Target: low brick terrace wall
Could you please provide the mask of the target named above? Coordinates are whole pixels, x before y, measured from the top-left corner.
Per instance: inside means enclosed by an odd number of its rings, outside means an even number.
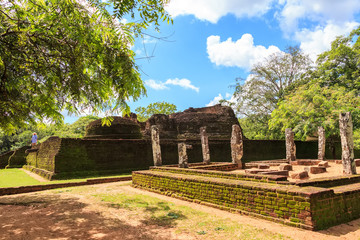
[[[171,167],[159,167],[144,171],[137,171],[133,172],[133,186],[187,200],[231,211],[263,218],[273,221],[281,222],[293,226],[313,230],[325,229],[331,226],[350,221],[360,217],[360,183],[354,183],[349,185],[327,188],[310,186],[304,187],[298,186],[279,179],[270,179],[275,176],[253,176],[245,174],[236,174],[204,170],[187,169],[183,169]]]

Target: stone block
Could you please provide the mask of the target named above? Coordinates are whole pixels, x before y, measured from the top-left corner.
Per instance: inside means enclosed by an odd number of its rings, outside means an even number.
[[[259,164],[258,167],[258,169],[269,169],[270,167],[270,165],[268,164]]]
[[[310,173],[315,174],[323,173],[326,172],[326,167],[319,167],[314,166],[310,167]]]
[[[291,164],[284,163],[279,165],[279,170],[281,171],[285,170],[290,171],[294,170],[293,169]]]
[[[309,177],[308,172],[304,171],[300,172],[299,172],[291,174],[291,178],[294,179],[304,179]]]
[[[327,161],[321,161],[318,165],[318,167],[326,167],[324,168],[329,167],[329,165]]]
[[[360,166],[360,159],[355,159],[354,162],[355,160],[355,165],[358,166]]]

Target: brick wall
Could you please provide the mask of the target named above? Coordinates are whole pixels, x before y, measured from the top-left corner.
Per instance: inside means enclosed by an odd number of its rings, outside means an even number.
[[[26,150],[30,149],[32,147],[28,146],[23,146],[23,147],[16,149],[13,154],[9,157],[8,162],[7,168],[21,167],[26,164]]]
[[[191,174],[184,174],[184,168],[179,171],[167,172],[163,169],[158,168],[146,171],[139,171],[133,172],[133,185],[137,187],[204,204],[224,209],[284,223],[289,225],[312,230],[326,229],[331,226],[350,221],[356,218],[360,217],[360,184],[356,186],[352,185],[337,187],[330,189],[310,186],[304,187],[288,184],[277,184],[270,181],[264,183],[264,180],[250,181],[239,180],[235,178],[229,178],[223,175],[219,176],[213,175],[209,178],[206,174],[198,175],[193,171],[202,171],[200,170],[190,170]]]
[[[0,169],[1,169],[5,168],[8,164],[8,160],[14,152],[15,151],[9,151],[0,155]]]

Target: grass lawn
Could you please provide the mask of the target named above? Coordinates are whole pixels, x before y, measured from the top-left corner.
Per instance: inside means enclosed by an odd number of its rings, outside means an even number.
[[[77,179],[64,180],[60,180],[41,182],[33,178],[26,173],[20,169],[0,169],[0,188],[13,187],[26,186],[35,185],[39,185],[56,183],[75,182],[86,181],[87,179],[91,179],[92,177]],[[126,174],[122,174],[114,176],[109,176],[109,177],[130,176],[131,172]],[[106,179],[106,176],[102,177]]]

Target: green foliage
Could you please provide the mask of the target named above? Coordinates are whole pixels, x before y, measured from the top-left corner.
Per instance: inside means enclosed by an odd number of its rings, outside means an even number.
[[[272,112],[269,125],[272,130],[284,132],[285,128],[292,127],[298,139],[305,139],[306,137],[315,135],[318,126],[323,126],[328,137],[335,137],[339,136],[339,125],[338,121],[340,112],[350,111],[353,119],[355,148],[360,148],[360,136],[359,132],[360,126],[360,72],[359,68],[360,58],[360,38],[359,40],[360,26],[347,37],[342,36],[333,41],[330,50],[323,53],[318,57],[316,69],[308,72],[301,85],[297,86],[289,92],[285,98],[279,104],[277,109]]]
[[[152,103],[150,104],[146,107],[139,107],[135,109],[136,114],[137,114],[139,122],[140,121],[145,121],[149,118],[154,114],[166,114],[168,115],[176,112],[178,110],[177,109],[176,105],[165,102],[155,102],[157,103]]]
[[[265,140],[278,139],[282,139],[284,136],[279,133],[278,132],[269,130],[268,126],[268,122],[270,118],[270,115],[265,115],[262,114],[258,115],[251,115],[239,119],[240,126],[242,127],[243,133],[246,138],[253,140]]]
[[[136,100],[146,92],[145,88],[134,60],[134,53],[129,47],[134,41],[134,34],[138,34],[152,24],[158,27],[160,20],[170,20],[163,8],[164,0],[154,0],[142,1],[128,0],[124,1],[116,0],[111,1],[115,7],[115,15],[121,18],[125,14],[131,14],[134,18],[134,12],[138,11],[141,18],[140,22],[123,24],[111,16],[105,8],[108,4],[98,0],[83,1],[69,0],[64,1],[58,0],[26,0],[18,1],[10,0],[0,2],[0,128],[8,132],[14,132],[16,128],[25,126],[29,123],[33,123],[37,120],[50,119],[56,122],[61,122],[63,117],[61,111],[66,110],[70,113],[80,114],[84,109],[90,109],[95,113],[106,111],[110,114],[117,113],[122,110],[130,111],[126,101],[130,98]]]
[[[169,2],[169,0],[110,0],[113,4],[115,10],[114,15],[120,19],[126,15],[130,16],[133,21],[130,25],[132,29],[136,36],[139,34],[141,35],[143,34],[142,30],[145,29],[152,24],[155,26],[155,30],[159,31],[159,19],[168,23],[173,23],[173,21],[169,15],[164,8],[165,4]]]
[[[340,112],[351,111],[355,129],[359,128],[360,112],[359,105],[360,107],[360,97],[356,94],[356,90],[349,91],[344,87],[335,86],[321,87],[319,82],[312,82],[296,89],[296,91],[291,94],[286,96],[284,100],[280,102],[279,107],[272,112],[269,124],[270,128],[274,130],[284,132],[286,128],[293,128],[294,131],[297,138],[305,140],[307,136],[311,136],[315,135],[319,126],[324,126],[327,136],[339,136],[339,125],[338,121]]]
[[[80,138],[84,137],[85,133],[86,126],[91,122],[101,118],[94,116],[90,115],[88,116],[80,117],[78,120],[71,124],[66,124],[53,134],[57,136],[58,136],[62,138]]]
[[[318,66],[316,70],[312,73],[312,78],[320,82],[322,86],[341,86],[350,91],[355,89],[359,94],[360,90],[360,70],[359,66],[360,62],[360,41],[359,37],[360,33],[360,26],[356,29],[348,36],[342,36],[333,41],[330,50],[325,52],[320,55],[317,61]]]
[[[58,136],[64,138],[82,138],[85,134],[85,129],[88,124],[92,121],[100,118],[98,117],[90,115],[88,116],[80,117],[78,120],[71,124],[36,124],[17,129],[15,133],[9,134],[4,133],[0,129],[0,153],[3,153],[12,150],[16,149],[23,146],[30,145],[31,141],[32,133],[35,132],[37,133],[39,142],[43,142],[51,136]]]

